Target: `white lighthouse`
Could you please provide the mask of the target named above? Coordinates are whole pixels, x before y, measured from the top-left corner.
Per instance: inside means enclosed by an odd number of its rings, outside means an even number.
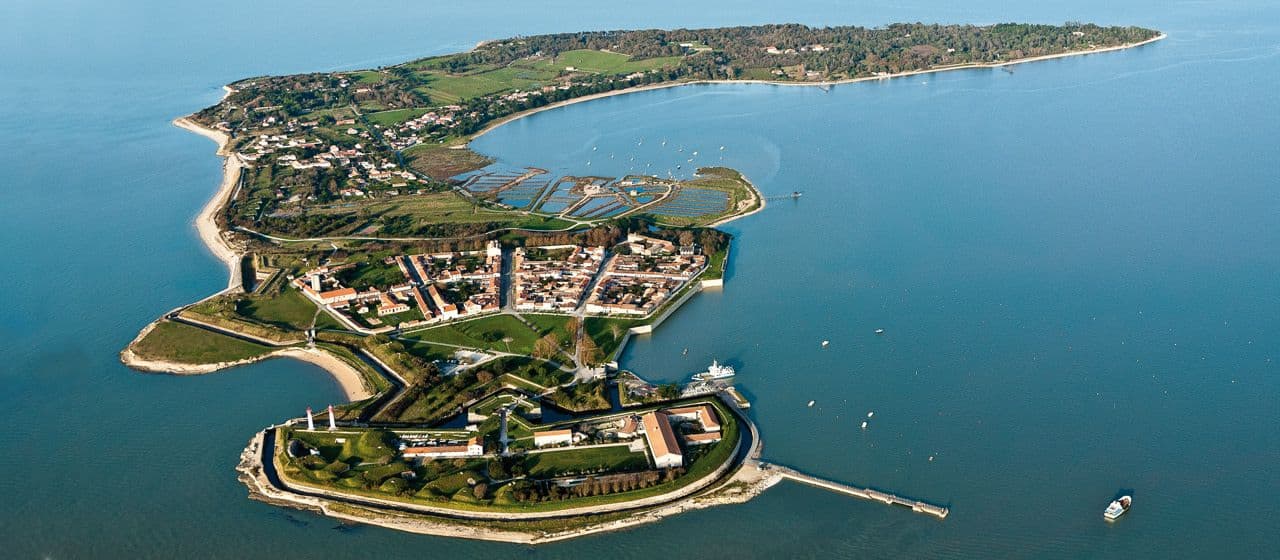
[[[334,415],[333,406],[329,404],[328,409],[329,430],[332,431],[336,430],[337,428]]]
[[[307,431],[314,431],[315,429],[314,427],[313,414],[312,410],[309,406],[306,410],[307,424]]]

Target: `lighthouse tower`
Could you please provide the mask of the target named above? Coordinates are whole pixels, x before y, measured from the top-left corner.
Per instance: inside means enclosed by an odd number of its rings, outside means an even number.
[[[315,430],[312,410],[309,406],[306,410],[307,422],[307,431],[313,431]]]
[[[337,429],[335,421],[333,406],[329,404],[328,409],[328,417],[329,425],[328,430],[333,431]]]

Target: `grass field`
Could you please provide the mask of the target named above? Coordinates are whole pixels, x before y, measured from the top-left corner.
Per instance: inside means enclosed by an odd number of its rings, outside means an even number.
[[[606,356],[611,356],[616,350],[626,336],[626,332],[629,328],[646,323],[647,319],[634,319],[599,317],[585,317],[583,324],[583,328],[586,333]],[[618,335],[614,335],[614,326],[618,326]]]
[[[534,61],[520,61],[513,65],[551,72],[558,72],[572,66],[576,71],[606,74],[626,74],[639,71],[647,71],[665,66],[678,64],[682,57],[664,57],[636,60],[632,61],[630,55],[586,49],[562,52],[554,59],[545,59]]]
[[[403,283],[407,280],[398,265],[385,263],[380,261],[369,261],[350,268],[339,271],[336,275],[342,282],[344,286],[352,287],[359,291],[364,291],[371,287],[385,288],[392,285]]]
[[[547,452],[528,455],[525,460],[525,467],[529,475],[537,477],[549,477],[598,470],[617,472],[641,470],[648,466],[647,456],[642,452],[631,452],[627,446],[608,446],[583,449]]]
[[[409,109],[399,109],[366,114],[365,117],[371,124],[378,124],[387,127],[412,119],[427,113],[430,109],[422,108],[411,108]]]
[[[536,314],[522,314],[522,316],[538,330],[539,336],[544,336],[550,333],[554,333],[561,342],[566,342],[572,338],[572,334],[565,328],[570,317],[566,315]]]
[[[378,71],[361,71],[351,73],[350,76],[354,79],[354,83],[361,84],[367,84],[380,83],[386,80],[387,75]]]
[[[427,360],[437,360],[448,359],[452,357],[456,349],[452,347],[433,344],[419,340],[399,339],[409,353]]]
[[[145,337],[132,347],[134,352],[142,358],[192,364],[214,363],[235,361],[257,357],[270,352],[271,348],[211,332],[204,329],[170,321],[162,321]]]
[[[535,89],[547,84],[558,75],[558,71],[540,68],[525,68],[514,66],[458,75],[435,71],[422,72],[418,74],[426,80],[426,85],[417,89],[429,96],[433,104],[439,105],[455,103],[489,94],[512,90],[524,90]]]
[[[247,318],[281,328],[299,330],[304,330],[310,327],[317,310],[316,306],[296,289],[288,288],[272,296],[263,295],[240,300],[236,312]],[[332,321],[326,314],[322,315]]]
[[[474,348],[480,348],[522,354],[531,354],[533,345],[538,336],[533,330],[510,315],[494,315],[473,320],[455,323],[414,332],[406,337],[429,342],[436,342]],[[507,337],[511,338],[510,344],[502,341]]]

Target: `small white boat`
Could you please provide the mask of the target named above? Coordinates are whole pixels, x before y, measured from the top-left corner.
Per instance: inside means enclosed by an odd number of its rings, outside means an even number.
[[[829,340],[824,340],[821,342],[821,346],[824,348],[828,346],[829,344]]]
[[[1132,504],[1132,496],[1126,495],[1112,501],[1104,511],[1104,518],[1108,521],[1114,521],[1129,510]]]
[[[874,331],[876,335],[884,334],[885,330],[883,328],[879,328]]]
[[[697,381],[703,381],[727,378],[733,376],[737,373],[732,366],[725,365],[721,365],[715,359],[706,372],[698,373],[693,375],[693,379]]]
[[[868,423],[867,421],[863,421],[861,424],[861,428],[864,430],[868,428]]]
[[[872,411],[867,413],[867,418],[871,418],[874,416],[874,412]]]
[[[814,400],[810,400],[807,404],[808,407],[813,407],[815,403],[815,401]]]

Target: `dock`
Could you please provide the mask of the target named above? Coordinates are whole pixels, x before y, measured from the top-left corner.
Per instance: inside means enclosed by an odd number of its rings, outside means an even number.
[[[948,508],[906,498],[869,488],[861,488],[819,478],[799,472],[791,468],[769,464],[767,469],[780,478],[792,480],[804,484],[863,499],[880,502],[889,505],[896,505],[909,508],[915,512],[931,515],[944,520],[950,512]]]

